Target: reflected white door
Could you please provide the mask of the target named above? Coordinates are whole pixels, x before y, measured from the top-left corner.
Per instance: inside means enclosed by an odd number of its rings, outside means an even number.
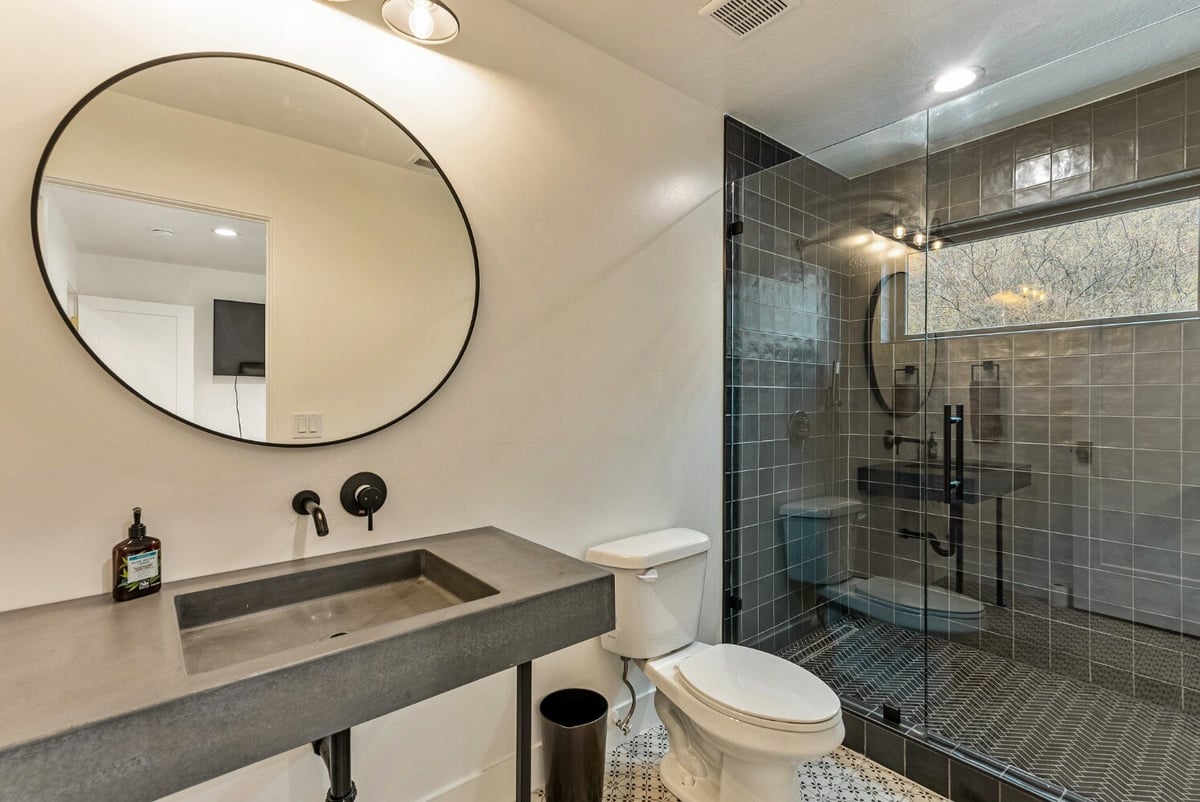
[[[194,308],[187,306],[80,295],[78,301],[80,334],[108,367],[138,392],[157,405],[181,417],[192,420],[194,411]]]

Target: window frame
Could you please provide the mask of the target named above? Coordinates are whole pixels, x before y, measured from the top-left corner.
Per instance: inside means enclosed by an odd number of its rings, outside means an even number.
[[[1099,190],[939,226],[930,232],[930,240],[939,237],[950,247],[998,238],[1177,203],[1200,200],[1200,167]],[[906,327],[899,339],[946,338],[1067,329],[1184,321],[1200,319],[1200,289],[1197,290],[1197,309],[1069,321],[1051,321],[998,326],[930,331],[927,322],[924,331],[909,333]],[[903,269],[911,275],[908,260],[917,255],[927,261],[924,266],[927,272],[930,249],[928,245],[923,249],[905,257]],[[1196,269],[1200,288],[1200,253],[1198,251]],[[904,305],[907,323],[910,298],[906,298]]]

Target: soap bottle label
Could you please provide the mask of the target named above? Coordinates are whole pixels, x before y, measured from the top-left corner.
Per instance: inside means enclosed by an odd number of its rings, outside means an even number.
[[[128,556],[126,560],[125,585],[130,588],[147,587],[160,575],[158,549]]]

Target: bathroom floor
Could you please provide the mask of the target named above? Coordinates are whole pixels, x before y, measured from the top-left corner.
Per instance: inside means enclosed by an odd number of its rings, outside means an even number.
[[[945,802],[944,798],[921,787],[854,752],[840,748],[833,755],[806,765],[801,772],[801,801],[806,802]],[[676,802],[677,798],[660,783],[657,766],[669,747],[665,728],[660,726],[636,737],[609,753],[604,802]]]
[[[911,716],[925,706],[925,673],[928,669],[928,731],[1000,761],[1007,762],[1098,802],[1200,802],[1200,772],[1195,770],[1196,755],[1200,754],[1200,718],[966,646],[931,637],[927,656],[921,634],[862,618],[841,626],[836,639],[819,630],[779,653],[801,664],[830,684],[840,695],[871,705],[892,704]]]

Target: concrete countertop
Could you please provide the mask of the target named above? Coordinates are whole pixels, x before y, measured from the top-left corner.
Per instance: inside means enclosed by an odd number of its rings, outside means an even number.
[[[0,801],[131,802],[155,799],[611,630],[614,626],[613,579],[606,571],[491,527],[470,530],[164,584],[159,594],[119,604],[106,595],[0,613]],[[419,549],[428,550],[497,589],[495,595],[199,674],[186,674],[174,602],[182,594]]]

